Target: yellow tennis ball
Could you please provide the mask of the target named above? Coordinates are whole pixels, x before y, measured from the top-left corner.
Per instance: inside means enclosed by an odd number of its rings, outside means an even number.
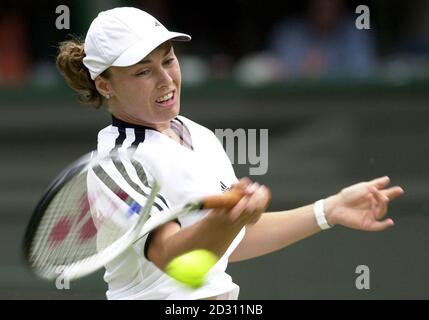
[[[204,283],[206,275],[219,259],[216,254],[208,250],[202,249],[197,249],[173,258],[166,266],[165,271],[169,276],[186,285],[193,288],[198,288]]]

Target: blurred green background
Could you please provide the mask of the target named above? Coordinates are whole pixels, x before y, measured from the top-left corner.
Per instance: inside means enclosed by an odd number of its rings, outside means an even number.
[[[240,299],[429,299],[429,253],[426,247],[429,240],[429,173],[427,167],[429,163],[429,89],[429,7],[427,1],[328,1],[320,0],[280,4],[270,1],[257,4],[246,1],[220,1],[210,4],[193,1],[40,1],[36,3],[4,1],[0,6],[0,137],[1,145],[0,192],[0,299],[104,299],[106,287],[101,272],[71,284],[70,290],[57,290],[54,284],[42,281],[25,268],[20,250],[25,227],[39,198],[57,173],[71,161],[95,147],[97,131],[109,124],[110,118],[106,111],[82,107],[57,73],[53,63],[58,41],[65,40],[70,32],[83,35],[98,11],[120,5],[136,5],[154,14],[170,29],[191,33],[194,41],[176,46],[183,73],[182,114],[212,129],[222,128],[269,129],[269,165],[267,174],[251,178],[268,185],[274,194],[270,210],[291,209],[327,196],[353,183],[388,174],[393,184],[402,186],[407,194],[392,203],[389,213],[396,223],[394,228],[381,233],[364,233],[337,227],[267,256],[230,265],[228,271],[241,288]],[[371,30],[360,30],[355,32],[369,32],[363,41],[351,51],[352,60],[367,55],[367,61],[350,70],[338,66],[351,64],[348,56],[338,56],[330,63],[329,52],[348,52],[340,29],[329,37],[325,34],[336,26],[328,12],[340,9],[344,15],[354,19],[356,5],[367,4],[371,13]],[[277,25],[285,25],[304,39],[309,36],[303,25],[316,23],[305,18],[313,2],[322,3],[325,7],[316,7],[319,13],[325,12],[324,28],[322,40],[310,36],[309,44],[319,44],[319,50],[311,47],[308,59],[296,60],[304,55],[282,57],[274,44]],[[57,30],[55,7],[65,3],[70,9],[70,30]],[[358,290],[355,286],[357,265],[367,265],[370,270],[370,290]],[[234,165],[238,177],[249,175],[249,165]],[[291,48],[306,47],[292,40]],[[291,36],[285,35],[281,43],[287,44]]]

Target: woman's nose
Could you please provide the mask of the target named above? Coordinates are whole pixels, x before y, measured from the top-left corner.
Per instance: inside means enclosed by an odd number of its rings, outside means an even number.
[[[161,87],[167,86],[171,84],[173,79],[168,70],[164,69],[161,69],[159,73],[159,77],[158,88],[163,88]]]

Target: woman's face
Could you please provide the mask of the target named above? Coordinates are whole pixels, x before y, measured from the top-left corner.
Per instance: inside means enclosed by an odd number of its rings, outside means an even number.
[[[152,127],[159,130],[169,128],[169,124],[171,119],[178,115],[180,108],[180,98],[181,76],[180,67],[176,56],[170,42],[168,41],[158,47],[141,61],[133,66],[125,67],[111,67],[109,70],[109,80],[112,91],[112,97],[109,102],[109,106],[113,115],[125,121]]]

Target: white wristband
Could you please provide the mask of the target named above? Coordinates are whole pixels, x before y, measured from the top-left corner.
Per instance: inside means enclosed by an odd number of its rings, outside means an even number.
[[[317,223],[322,230],[325,230],[331,228],[326,219],[325,213],[324,210],[324,199],[320,200],[319,200],[314,203],[314,213]]]

